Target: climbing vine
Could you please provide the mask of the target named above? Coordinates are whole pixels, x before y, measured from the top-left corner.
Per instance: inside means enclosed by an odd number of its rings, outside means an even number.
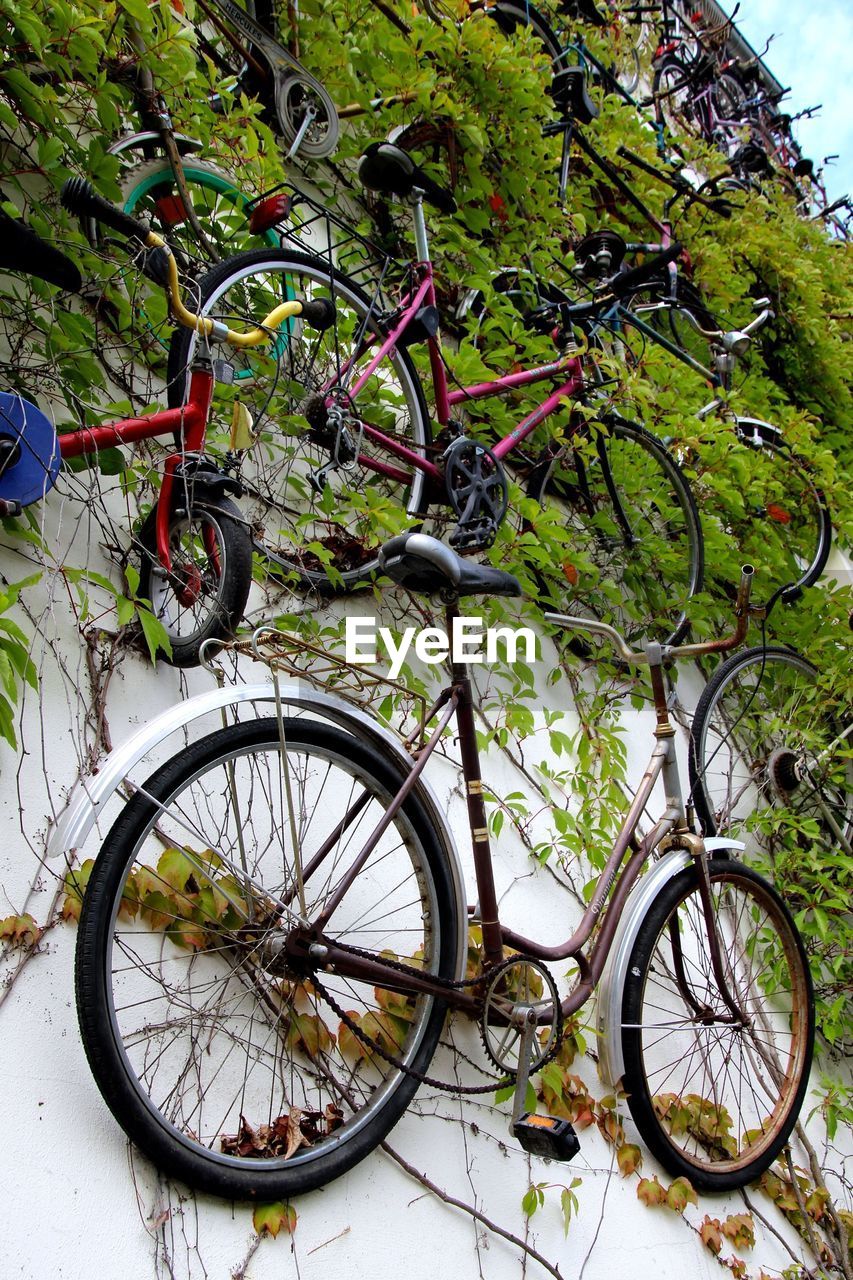
[[[417,3],[305,0],[295,29],[292,6],[280,5],[281,30],[338,103],[353,106],[337,154],[320,169],[285,165],[261,104],[230,89],[196,37],[200,11],[167,4],[2,0],[0,7],[0,192],[3,208],[75,258],[86,283],[74,301],[39,280],[5,276],[0,287],[0,385],[39,401],[62,428],[138,411],[164,399],[166,305],[109,239],[92,242],[58,205],[58,188],[69,175],[86,174],[106,197],[120,201],[125,173],[108,144],[134,119],[129,80],[139,60],[152,72],[179,130],[204,142],[204,158],[222,165],[251,197],[293,177],[313,182],[364,231],[402,258],[414,251],[405,208],[364,195],[352,164],[368,142],[399,126],[423,126],[417,158],[458,200],[456,215],[430,219],[430,234],[448,340],[444,351],[453,377],[463,384],[554,355],[552,337],[531,332],[493,285],[501,268],[513,267],[577,297],[573,247],[584,233],[605,225],[629,239],[648,239],[649,228],[584,152],[574,152],[567,200],[557,199],[555,176],[561,140],[542,131],[556,116],[548,91],[551,61],[530,29],[505,30],[460,2],[458,23],[436,24]],[[11,750],[20,745],[21,703],[45,693],[45,669],[55,656],[75,725],[80,773],[87,776],[110,745],[109,696],[113,672],[138,671],[168,644],[129,560],[130,534],[150,507],[158,474],[156,450],[141,446],[132,458],[117,449],[66,473],[44,512],[3,520],[0,599],[0,734]],[[754,345],[732,401],[738,412],[774,421],[811,465],[830,504],[840,545],[850,545],[851,353],[847,334],[853,293],[849,250],[799,215],[785,192],[769,184],[735,195],[730,218],[694,206],[677,224],[708,307],[737,325],[747,323],[756,297],[770,297],[776,317]],[[850,1003],[850,859],[839,854],[831,865],[805,855],[768,867],[791,901],[817,975],[824,1079],[811,1118],[827,1135],[820,1160],[800,1133],[805,1164],[782,1160],[749,1192],[745,1212],[719,1215],[681,1178],[667,1185],[642,1171],[643,1151],[627,1139],[618,1096],[596,1097],[582,1066],[595,1056],[595,1035],[581,1021],[571,1025],[559,1053],[535,1082],[539,1099],[550,1113],[598,1134],[642,1203],[681,1215],[712,1255],[736,1276],[767,1274],[739,1256],[756,1250],[756,1226],[772,1204],[803,1244],[809,1268],[792,1253],[792,1277],[834,1267],[850,1277],[848,1192],[833,1143],[851,1120],[850,1089],[839,1076],[853,1037]],[[580,655],[548,644],[548,671],[506,661],[482,678],[477,734],[498,779],[486,782],[491,837],[511,844],[536,877],[578,909],[587,899],[627,797],[627,716],[648,708],[649,690],[594,650]],[[741,562],[755,559],[759,597],[768,597],[788,569],[781,539],[751,531],[750,496],[763,484],[755,454],[723,423],[694,417],[710,394],[697,375],[659,349],[626,336],[634,359],[605,365],[607,402],[670,442],[689,477],[701,509],[708,567],[706,590],[690,604],[696,634],[719,630]],[[768,619],[767,635],[802,651],[820,669],[820,698],[840,716],[851,701],[847,652],[849,597],[832,577]],[[544,569],[567,566],[566,530],[524,496],[522,473],[512,476],[511,513],[490,555],[536,595]],[[0,923],[0,942],[17,958],[35,955],[54,920],[76,921],[91,863],[61,871],[52,910],[37,924],[31,890]],[[331,649],[341,644],[342,620],[267,578],[259,565],[256,617],[276,620]],[[595,148],[617,167],[620,145],[658,165],[654,136],[634,109],[596,88]],[[583,1212],[588,1175],[561,1182],[532,1172],[518,1202],[529,1228],[556,1202],[566,1233]],[[467,412],[465,428],[489,444],[519,420],[519,400],[514,399]],[[244,1273],[262,1237],[297,1232],[297,1207],[281,1203],[255,1207],[255,1242],[235,1275]],[[393,625],[433,619],[424,601],[377,591],[375,599]],[[712,177],[724,169],[720,154],[684,136],[677,143],[693,171]],[[202,946],[205,927],[223,905],[195,900],[181,946]],[[650,175],[621,168],[642,200],[659,211],[664,192]],[[55,616],[66,609],[85,658],[64,653]],[[488,306],[462,323],[453,319],[467,289],[481,289]],[[561,1272],[524,1240],[489,1222],[555,1276]],[[411,691],[430,692],[430,674],[412,667],[402,674]],[[401,719],[406,698],[390,694],[378,709],[391,722]],[[491,600],[481,609],[486,622],[507,620],[506,605]],[[140,885],[131,911],[156,909]],[[542,631],[541,610],[528,602],[523,615]],[[394,528],[400,512],[378,511],[379,526]],[[566,414],[557,431],[567,439],[578,424]],[[233,248],[259,243],[241,227]]]

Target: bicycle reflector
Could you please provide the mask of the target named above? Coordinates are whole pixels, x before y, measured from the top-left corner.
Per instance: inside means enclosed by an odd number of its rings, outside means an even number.
[[[287,218],[291,205],[291,199],[289,195],[283,192],[262,200],[254,206],[250,215],[249,223],[250,229],[253,233],[261,233],[270,229]]]

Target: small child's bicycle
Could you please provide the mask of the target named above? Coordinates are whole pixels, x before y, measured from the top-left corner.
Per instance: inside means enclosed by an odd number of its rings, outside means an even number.
[[[181,407],[157,411],[147,415],[58,433],[46,414],[20,395],[0,392],[0,516],[20,516],[24,507],[42,499],[55,484],[62,461],[143,440],[171,437],[175,446],[165,459],[159,496],[134,538],[141,560],[139,596],[150,601],[170,640],[172,665],[185,667],[197,664],[204,641],[232,637],[244,613],[252,578],[252,542],[246,521],[232,499],[243,492],[238,476],[226,473],[204,452],[216,367],[204,344],[198,343],[189,373],[187,398]],[[168,292],[173,319],[202,336],[240,349],[265,344],[279,327],[297,316],[321,330],[334,322],[334,307],[327,299],[302,303],[293,297],[277,306],[255,328],[241,333],[192,314],[182,303],[176,261],[164,239],[139,220],[99,197],[85,180],[71,178],[62,191],[64,206],[81,217],[98,220],[144,248],[140,269]],[[6,218],[0,256],[1,269],[35,275],[73,291],[81,286],[79,272],[71,261],[22,224]]]

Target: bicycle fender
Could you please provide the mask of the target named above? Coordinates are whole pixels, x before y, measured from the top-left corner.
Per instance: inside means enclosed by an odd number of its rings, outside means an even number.
[[[621,1035],[622,997],[630,956],[642,923],[653,901],[664,885],[692,863],[692,855],[686,850],[675,849],[655,863],[634,887],[622,916],[598,987],[596,1022],[599,1058],[598,1067],[600,1077],[609,1089],[619,1087],[624,1071]],[[744,843],[725,836],[705,838],[705,848],[710,855],[726,849],[741,852],[745,849]]]
[[[127,135],[114,141],[107,149],[107,154],[118,155],[148,143],[162,144],[163,136],[159,131],[147,130]],[[201,141],[180,133],[173,134],[180,155],[202,151],[205,144]]]
[[[80,779],[72,790],[65,807],[53,824],[46,846],[46,859],[69,858],[81,851],[94,827],[102,840],[113,818],[101,825],[102,811],[117,789],[145,757],[172,734],[212,712],[249,703],[275,703],[275,686],[267,682],[209,691],[177,704],[146,724],[108,756],[96,775]],[[288,708],[305,713],[367,738],[391,765],[408,772],[412,760],[392,732],[377,723],[371,716],[357,707],[293,681],[279,684],[281,701]],[[456,960],[456,978],[464,977],[467,952],[467,901],[460,857],[442,806],[429,784],[422,777],[413,789],[435,831],[450,870],[460,926]]]

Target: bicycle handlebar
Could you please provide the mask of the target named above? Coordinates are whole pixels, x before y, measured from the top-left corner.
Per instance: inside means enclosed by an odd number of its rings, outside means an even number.
[[[81,177],[72,177],[63,184],[60,195],[60,200],[65,209],[79,217],[91,218],[130,238],[137,238],[148,244],[148,237],[152,234],[148,224],[133,217],[98,194],[87,180]]]
[[[166,241],[145,223],[131,216],[98,194],[86,179],[76,177],[65,181],[60,194],[61,203],[68,211],[80,217],[90,217],[129,237],[141,240],[148,248],[162,250],[166,254],[165,288],[169,296],[173,317],[179,324],[215,341],[222,341],[239,350],[259,346],[269,340],[271,333],[287,319],[299,316],[315,329],[322,331],[334,324],[336,313],[334,303],[327,299],[305,300],[293,299],[278,305],[252,330],[242,332],[231,330],[225,323],[192,313],[182,302],[177,263]]]
[[[632,650],[623,636],[608,624],[594,620],[550,612],[544,614],[545,621],[562,626],[566,629],[591,632],[608,638],[624,662],[634,665],[645,665],[657,661],[659,655],[664,661],[672,658],[693,657],[731,650],[741,643],[746,635],[751,614],[760,614],[764,611],[759,607],[750,606],[750,598],[754,568],[751,564],[742,567],[740,582],[734,609],[736,624],[730,635],[718,639],[675,646],[648,642],[644,651]]]

